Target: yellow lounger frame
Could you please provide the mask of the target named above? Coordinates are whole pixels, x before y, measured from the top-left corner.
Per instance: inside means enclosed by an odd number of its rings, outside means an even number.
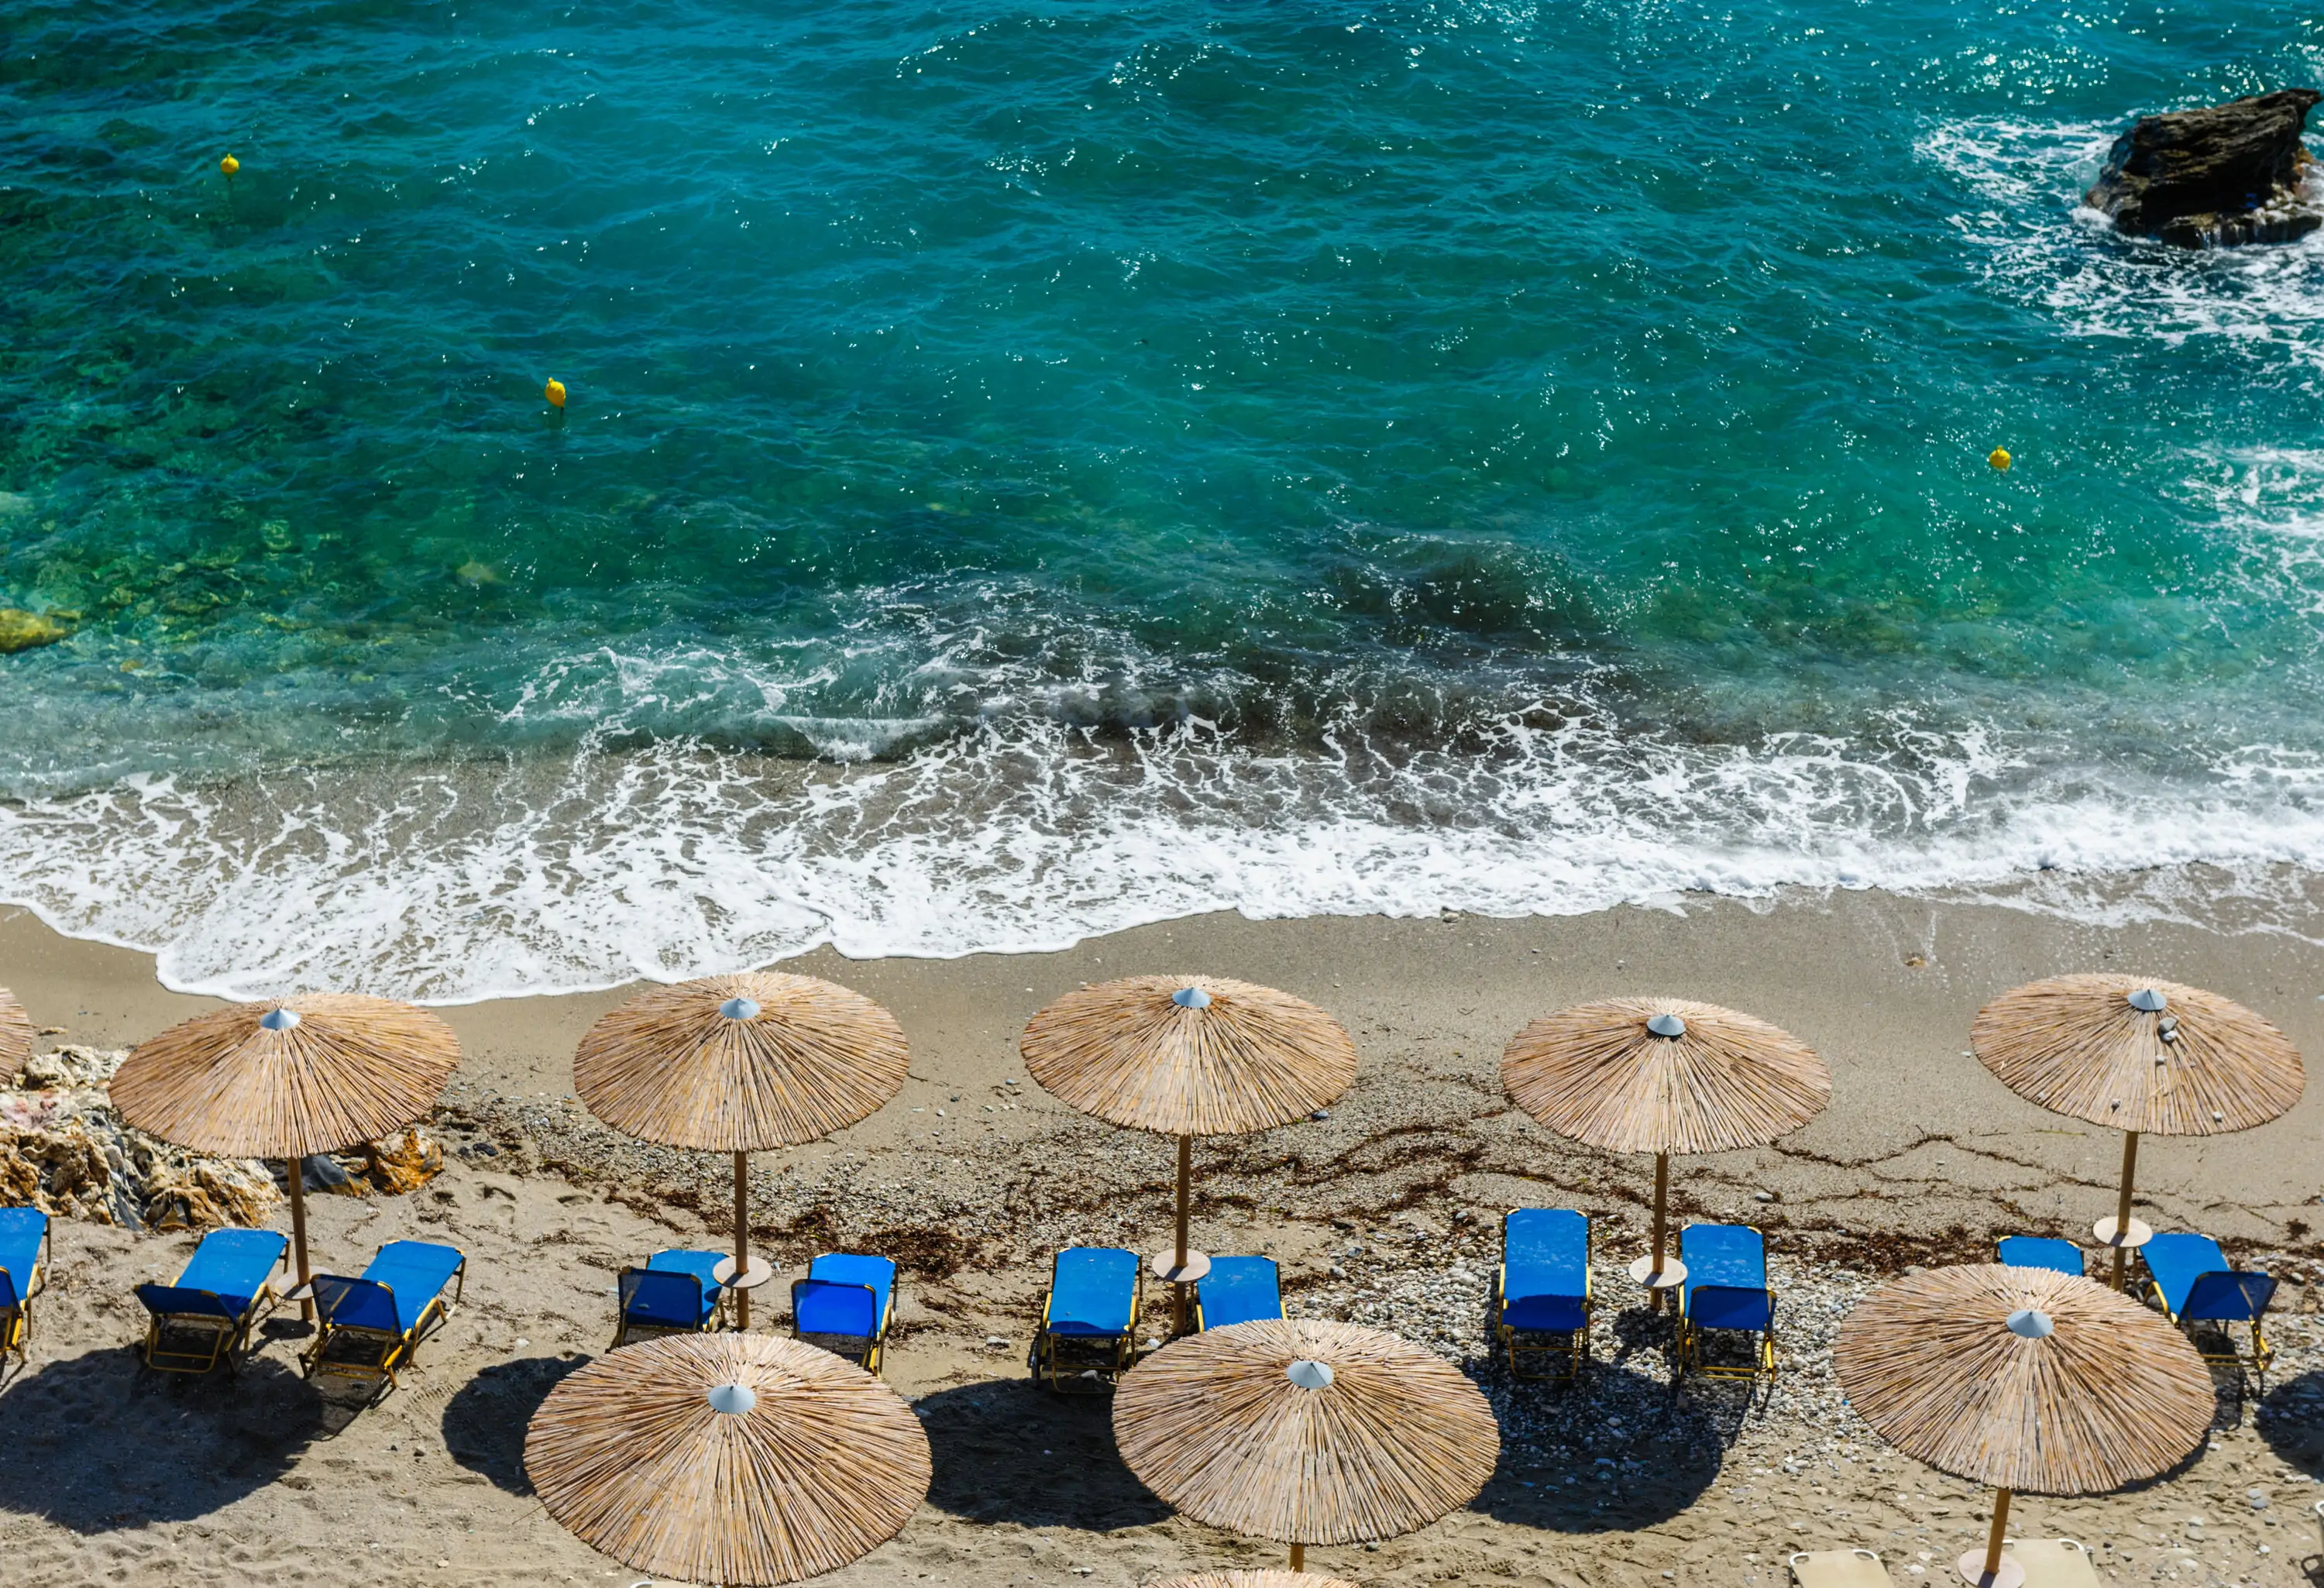
[[[1572,1332],[1564,1345],[1520,1345],[1519,1334],[1538,1334],[1555,1331],[1520,1331],[1506,1323],[1507,1290],[1506,1255],[1497,1269],[1494,1295],[1494,1325],[1514,1378],[1534,1381],[1576,1382],[1590,1353],[1589,1328],[1594,1310],[1594,1222],[1585,1220],[1584,1292],[1582,1300],[1583,1327]],[[1563,1371],[1526,1372],[1521,1364],[1521,1356],[1565,1357]],[[1507,1216],[1503,1222],[1503,1242],[1506,1253]]]
[[[1137,1361],[1137,1334],[1142,1316],[1143,1264],[1133,1288],[1133,1300],[1127,1326],[1121,1334],[1114,1338],[1110,1358],[1093,1350],[1090,1361],[1067,1364],[1060,1360],[1059,1345],[1071,1349],[1094,1337],[1054,1335],[1048,1327],[1054,1288],[1045,1294],[1040,1323],[1028,1356],[1028,1365],[1036,1380],[1059,1393],[1098,1392],[1111,1386]],[[1083,1385],[1079,1374],[1094,1370],[1103,1382],[1094,1389]],[[1061,1376],[1070,1371],[1072,1379]]]
[[[465,1294],[466,1254],[452,1277],[455,1297],[447,1303],[440,1293],[429,1302],[410,1331],[399,1334],[388,1330],[321,1323],[316,1341],[300,1360],[307,1378],[335,1377],[373,1381],[374,1399],[401,1385],[395,1370],[408,1365],[419,1344],[448,1319]],[[327,1355],[336,1342],[374,1354],[339,1357]]]

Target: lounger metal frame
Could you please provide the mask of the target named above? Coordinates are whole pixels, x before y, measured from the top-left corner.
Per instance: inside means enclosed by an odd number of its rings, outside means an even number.
[[[47,1271],[52,1260],[53,1217],[44,1224],[33,1266],[24,1286],[18,1291],[14,1307],[0,1317],[0,1365],[13,1353],[22,1366],[29,1362],[28,1349],[32,1320],[32,1300],[45,1290]]]
[[[882,1309],[875,1287],[815,1279],[809,1274],[792,1282],[793,1337],[856,1362],[875,1377],[879,1376],[893,1310],[892,1287],[889,1304]],[[867,1342],[865,1336],[800,1331],[797,1324],[798,1290],[810,1284],[834,1289],[855,1288],[871,1295],[877,1316],[874,1331]]]
[[[650,1272],[695,1279],[698,1288],[701,1282],[698,1275],[673,1269],[656,1269],[635,1266],[622,1269],[617,1277],[617,1326],[611,1348],[617,1349],[635,1339],[643,1340],[686,1334],[714,1332],[725,1326],[726,1294],[723,1286],[713,1301],[711,1310],[702,1322],[691,1327],[648,1321],[632,1322],[628,1311],[628,1298],[621,1294],[622,1284],[632,1275]]]
[[[1577,1382],[1590,1353],[1589,1328],[1594,1307],[1594,1223],[1584,1218],[1583,1294],[1580,1300],[1583,1321],[1581,1328],[1572,1331],[1526,1330],[1507,1324],[1507,1218],[1504,1214],[1502,1235],[1504,1256],[1498,1269],[1492,1299],[1492,1327],[1506,1353],[1512,1377],[1528,1381]],[[1563,1371],[1526,1372],[1521,1365],[1521,1356],[1564,1356],[1565,1364]],[[1563,1333],[1563,1343],[1520,1344],[1520,1338],[1553,1339]]]
[[[331,1376],[374,1382],[374,1399],[401,1385],[395,1369],[407,1364],[420,1343],[445,1323],[464,1295],[466,1256],[463,1253],[450,1278],[456,1288],[453,1299],[447,1303],[440,1292],[431,1299],[410,1330],[401,1334],[387,1330],[319,1321],[317,1340],[301,1359],[304,1375],[310,1379]],[[368,1361],[362,1357],[333,1358],[327,1354],[337,1341],[360,1351],[370,1350],[377,1353]],[[389,1292],[392,1302],[392,1288],[379,1280],[365,1281]]]
[[[1750,1331],[1710,1328],[1694,1325],[1683,1311],[1678,1323],[1678,1369],[1680,1377],[1691,1371],[1706,1378],[1756,1381],[1764,1376],[1771,1379],[1780,1371],[1775,1323],[1775,1303],[1772,1288],[1766,1290],[1769,1301],[1769,1320],[1765,1329]],[[1757,1336],[1752,1362],[1748,1365],[1720,1362],[1710,1359],[1703,1351],[1704,1336],[1714,1332],[1722,1334],[1750,1333]]]
[[[1705,1378],[1755,1381],[1763,1377],[1772,1380],[1779,1371],[1775,1324],[1778,1304],[1773,1287],[1766,1283],[1764,1233],[1748,1224],[1728,1227],[1748,1229],[1760,1237],[1761,1284],[1757,1290],[1767,1298],[1767,1320],[1764,1328],[1756,1330],[1718,1329],[1717,1334],[1751,1333],[1758,1336],[1749,1365],[1721,1363],[1709,1359],[1704,1351],[1704,1335],[1715,1331],[1694,1323],[1692,1317],[1694,1293],[1702,1288],[1747,1289],[1750,1287],[1689,1284],[1680,1294],[1674,1386],[1691,1371]]]
[[[1142,1314],[1143,1263],[1135,1270],[1132,1306],[1124,1330],[1117,1335],[1057,1335],[1049,1331],[1049,1314],[1054,1296],[1055,1276],[1045,1297],[1041,1320],[1028,1353],[1028,1367],[1036,1380],[1057,1393],[1100,1392],[1111,1387],[1137,1361],[1136,1337]],[[1101,1382],[1090,1385],[1080,1375],[1094,1371]],[[1066,1361],[1086,1352],[1086,1360]]]
[[[2233,1365],[2264,1378],[2276,1354],[2264,1330],[2264,1305],[2255,1309],[2248,1322],[2252,1343],[2248,1353],[2236,1350],[2232,1334],[2232,1319],[2210,1318],[2184,1319],[2172,1312],[2159,1283],[2149,1275],[2146,1283],[2153,1303],[2172,1323],[2181,1327],[2202,1361],[2210,1364]],[[2229,1347],[2224,1352],[2206,1350],[2198,1338],[2198,1329],[2204,1325],[2215,1325]],[[2238,1274],[2243,1270],[2230,1269],[2210,1271]]]
[[[143,1350],[144,1364],[154,1371],[198,1374],[208,1373],[223,1362],[231,1372],[239,1371],[242,1360],[247,1356],[251,1330],[274,1311],[281,1300],[270,1279],[251,1299],[245,1312],[237,1318],[220,1314],[148,1313],[148,1329]],[[174,1350],[164,1348],[165,1331],[174,1329],[209,1335],[208,1350]],[[220,1300],[214,1292],[197,1292]]]

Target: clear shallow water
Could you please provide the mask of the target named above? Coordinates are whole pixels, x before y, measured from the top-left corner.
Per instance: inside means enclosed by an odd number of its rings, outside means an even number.
[[[64,615],[71,640],[0,661],[0,889],[69,929],[159,949],[173,983],[240,992],[324,981],[449,999],[729,968],[828,940],[854,954],[1029,947],[1187,910],[1575,910],[1693,888],[1756,895],[1784,884],[1994,887],[2063,909],[2119,909],[2123,870],[2208,861],[2243,879],[2252,924],[2310,931],[2295,868],[2324,865],[2319,632],[2324,582],[2324,244],[2201,257],[2114,238],[2074,206],[2112,137],[2137,112],[2324,78],[2324,31],[2264,6],[1843,5],[1224,7],[840,5],[793,21],[733,5],[12,6],[0,30],[0,601]]]

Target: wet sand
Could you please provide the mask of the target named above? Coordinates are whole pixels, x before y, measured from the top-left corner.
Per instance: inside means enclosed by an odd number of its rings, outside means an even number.
[[[2111,1206],[2120,1137],[2024,1104],[1962,1053],[1977,1005],[2018,981],[2066,969],[2136,968],[2241,998],[2324,1054],[2324,951],[2287,938],[2167,926],[2098,929],[2001,908],[1853,893],[1749,909],[1729,901],[1522,921],[1201,919],[1127,932],[1057,955],[861,963],[819,953],[787,965],[855,985],[898,1013],[916,1055],[903,1096],[833,1141],[754,1163],[753,1237],[792,1271],[831,1247],[890,1251],[907,1272],[888,1380],[921,1406],[936,1451],[936,1490],[901,1537],[831,1582],[1138,1583],[1182,1566],[1263,1564],[1277,1552],[1172,1519],[1115,1460],[1102,1401],[1061,1401],[1027,1388],[1021,1362],[1048,1250],[1068,1242],[1157,1246],[1167,1226],[1167,1145],[1073,1115],[1024,1081],[1013,1038],[1035,1008],[1075,983],[1139,971],[1201,969],[1285,986],[1338,1013],[1356,1038],[1364,1067],[1330,1119],[1198,1147],[1197,1244],[1277,1258],[1293,1314],[1386,1323],[1470,1365],[1494,1400],[1508,1438],[1500,1473],[1474,1507],[1407,1540],[1311,1554],[1311,1565],[1369,1583],[1779,1583],[1789,1550],[1865,1544],[1887,1555],[1895,1582],[1943,1582],[1946,1560],[1982,1537],[1980,1497],[1888,1451],[1839,1405],[1825,1353],[1853,1297],[1905,1264],[1979,1259],[1999,1232],[2079,1234]],[[0,1549],[35,1582],[268,1583],[356,1568],[378,1583],[638,1582],[552,1525],[524,1489],[522,1422],[558,1374],[610,1338],[613,1273],[659,1245],[726,1238],[724,1165],[611,1137],[571,1100],[570,1053],[613,993],[512,1000],[447,1010],[468,1056],[434,1128],[455,1152],[441,1179],[407,1199],[318,1199],[317,1258],[346,1267],[399,1233],[455,1242],[473,1261],[466,1302],[393,1397],[358,1416],[318,1399],[295,1375],[292,1339],[272,1343],[236,1383],[141,1382],[125,1347],[140,1330],[131,1285],[180,1263],[191,1241],[65,1224],[27,1371],[0,1392]],[[1667,1384],[1666,1322],[1645,1313],[1618,1266],[1642,1241],[1651,1167],[1558,1142],[1508,1109],[1496,1082],[1501,1044],[1533,1014],[1586,997],[1653,991],[1734,1004],[1796,1031],[1832,1063],[1833,1106],[1779,1148],[1679,1162],[1674,1184],[1683,1215],[1752,1221],[1766,1230],[1783,1303],[1784,1373],[1772,1391]],[[2141,1214],[2160,1228],[2203,1228],[2279,1274],[2276,1366],[2263,1387],[2226,1375],[2212,1447],[2159,1483],[2111,1498],[2024,1501],[2019,1531],[2089,1541],[2110,1581],[2308,1583],[2324,1455],[2324,1088],[2288,1116],[2240,1136],[2143,1145]],[[1501,1209],[1521,1204],[1580,1206],[1598,1222],[1596,1360],[1580,1391],[1509,1381],[1481,1330]],[[51,1041],[122,1047],[208,1003],[160,990],[143,956],[59,938],[24,916],[0,922],[0,966]]]

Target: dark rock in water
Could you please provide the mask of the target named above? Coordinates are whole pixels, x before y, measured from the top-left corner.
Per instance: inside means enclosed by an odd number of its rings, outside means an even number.
[[[2117,141],[2086,202],[2111,217],[2118,230],[2196,247],[2294,240],[2324,225],[2324,177],[2301,142],[2306,113],[2324,97],[2313,88],[2296,88],[2233,101],[2225,105],[2143,117]]]

